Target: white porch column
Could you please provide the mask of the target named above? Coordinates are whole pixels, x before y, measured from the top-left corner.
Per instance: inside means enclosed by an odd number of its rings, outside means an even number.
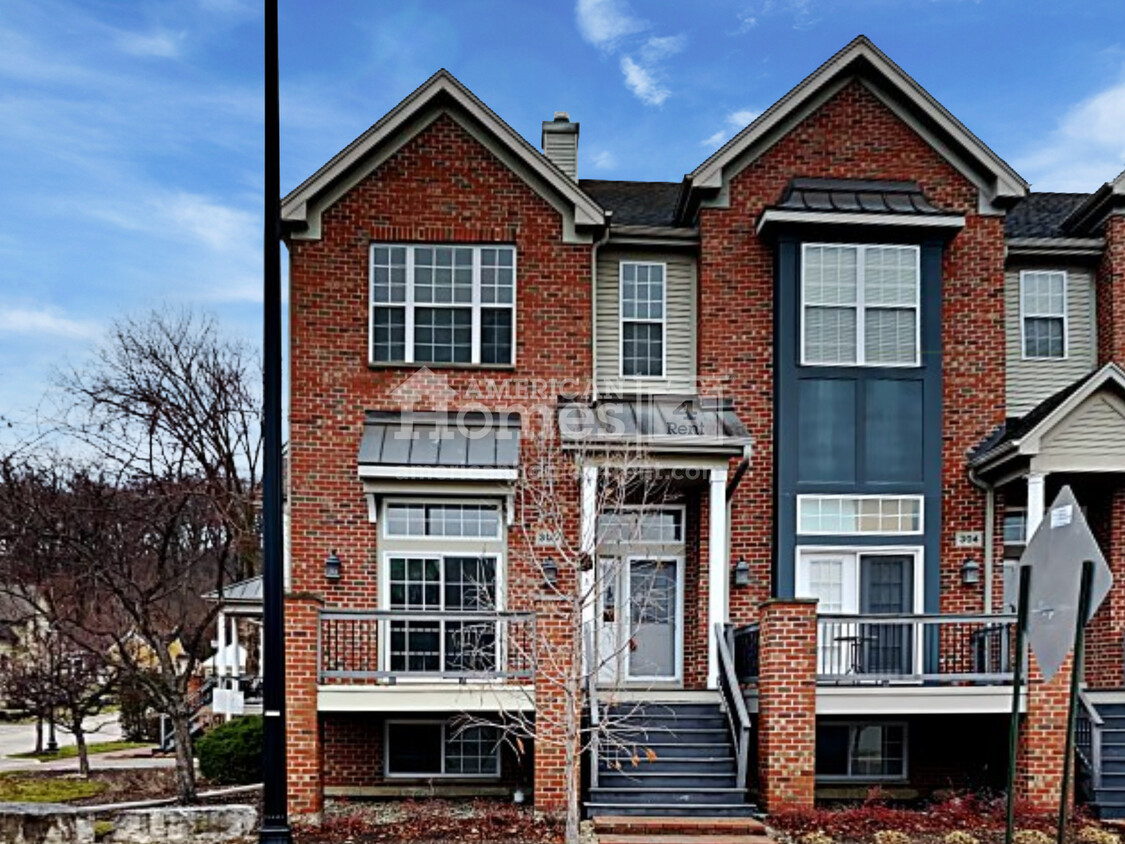
[[[596,546],[598,466],[583,466],[581,478],[581,524],[580,551],[584,554],[593,554]]]
[[[231,666],[231,676],[240,679],[243,667],[240,655],[240,646],[238,624],[238,615],[230,616],[232,649],[234,656],[233,663]]]
[[[1043,518],[1045,507],[1045,485],[1046,473],[1032,472],[1027,475],[1027,510],[1026,525],[1027,531],[1026,540],[1030,541]]]
[[[226,641],[226,614],[220,609],[217,616],[217,651],[214,661],[214,671],[217,687],[222,688],[222,678],[225,673]]]
[[[265,638],[264,633],[264,622],[258,625],[258,637],[257,641],[258,659],[258,667],[257,676],[260,681],[264,678],[264,659],[265,651],[264,642]]]
[[[727,597],[729,576],[728,571],[729,566],[726,489],[728,470],[724,467],[710,469],[709,500],[708,577],[708,610],[707,629],[708,655],[708,688],[718,688],[718,656],[714,630],[715,624],[727,622],[729,609]]]

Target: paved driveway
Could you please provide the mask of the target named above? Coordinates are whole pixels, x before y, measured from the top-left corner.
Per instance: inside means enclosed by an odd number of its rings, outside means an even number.
[[[25,770],[77,770],[77,762],[75,758],[43,762],[32,759],[11,759],[10,754],[33,751],[35,746],[35,723],[17,724],[0,722],[0,771]],[[152,758],[144,748],[129,751],[91,755],[90,760],[92,768],[128,768],[163,767],[174,764],[172,759]],[[119,740],[123,735],[116,715],[97,716],[87,721],[87,743]],[[57,742],[61,746],[74,745],[74,736],[64,730],[56,729]]]

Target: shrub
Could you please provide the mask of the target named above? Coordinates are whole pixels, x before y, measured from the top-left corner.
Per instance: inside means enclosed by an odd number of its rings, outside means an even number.
[[[1014,832],[1013,839],[1014,844],[1052,844],[1054,839],[1046,833],[1040,830],[1034,829],[1021,829]]]
[[[261,716],[245,716],[221,725],[208,732],[195,743],[202,775],[211,782],[221,785],[251,784],[262,781],[263,722]]]
[[[1120,844],[1120,835],[1097,826],[1090,826],[1082,827],[1077,834],[1077,841],[1083,844]]]
[[[972,834],[967,832],[958,830],[950,832],[943,837],[943,844],[979,844],[979,839]]]
[[[818,830],[806,833],[798,839],[801,844],[833,844],[833,838],[823,831]]]
[[[911,844],[912,839],[904,832],[897,830],[880,830],[875,833],[873,837],[875,844]]]

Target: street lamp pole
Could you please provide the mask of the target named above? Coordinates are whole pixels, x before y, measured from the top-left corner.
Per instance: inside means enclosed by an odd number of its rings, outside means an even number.
[[[263,703],[264,723],[263,770],[263,819],[259,834],[260,844],[290,844],[292,838],[287,815],[283,606],[282,422],[281,382],[282,352],[281,327],[279,120],[278,0],[266,0],[265,29],[264,317],[263,498],[263,634],[265,646]]]

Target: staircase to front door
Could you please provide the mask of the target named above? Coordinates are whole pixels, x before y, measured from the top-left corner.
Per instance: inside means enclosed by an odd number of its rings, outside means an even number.
[[[623,703],[601,708],[597,782],[591,787],[586,807],[589,817],[626,816],[719,818],[745,818],[759,813],[757,807],[747,802],[745,790],[737,787],[737,756],[725,715],[716,695],[716,702],[661,702]]]

